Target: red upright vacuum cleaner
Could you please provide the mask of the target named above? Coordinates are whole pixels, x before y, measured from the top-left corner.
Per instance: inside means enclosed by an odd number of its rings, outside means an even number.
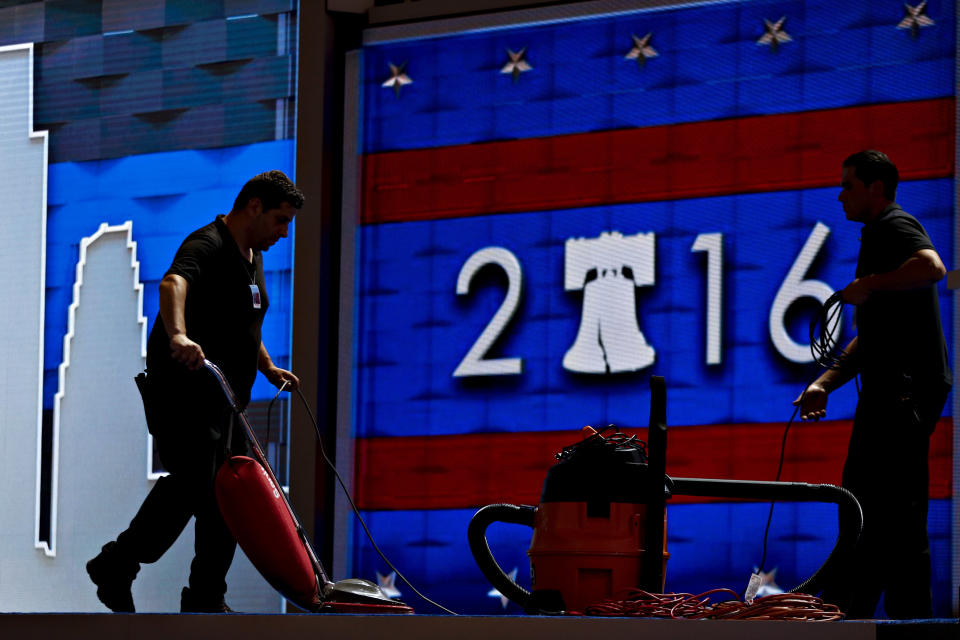
[[[660,375],[651,377],[651,408],[647,446],[633,438],[594,433],[557,454],[559,461],[547,473],[539,506],[501,504],[484,506],[474,516],[468,527],[468,541],[474,558],[487,580],[505,596],[531,613],[557,613],[579,611],[635,587],[651,593],[663,592],[667,565],[665,501],[673,495],[737,498],[741,499],[834,502],[841,508],[841,527],[835,547],[817,573],[790,591],[814,594],[822,589],[824,580],[838,564],[838,558],[852,549],[861,534],[862,514],[858,501],[848,490],[833,485],[692,478],[671,478],[665,474],[667,437],[665,381]],[[530,591],[513,581],[494,560],[486,538],[486,528],[495,521],[529,526],[534,530],[529,550],[531,587]]]
[[[215,485],[217,499],[223,518],[243,551],[271,586],[297,606],[309,612],[359,613],[414,613],[408,605],[388,598],[377,585],[369,581],[355,578],[332,582],[320,562],[289,500],[266,458],[251,425],[221,370],[209,360],[204,360],[204,367],[215,376],[233,411],[242,425],[254,457],[232,456],[226,460],[217,473]]]

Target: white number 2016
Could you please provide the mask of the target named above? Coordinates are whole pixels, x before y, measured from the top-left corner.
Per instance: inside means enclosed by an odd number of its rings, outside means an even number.
[[[505,375],[517,375],[522,373],[522,357],[485,359],[486,354],[513,318],[519,303],[522,289],[522,270],[519,261],[511,251],[502,247],[486,247],[473,253],[460,269],[455,292],[459,295],[469,294],[471,281],[480,269],[491,264],[500,267],[507,275],[509,287],[501,305],[453,373],[454,377]],[[782,356],[794,362],[803,363],[812,361],[808,345],[798,343],[792,339],[785,327],[785,314],[794,301],[804,297],[814,298],[822,304],[834,292],[826,282],[803,278],[831,232],[827,226],[818,222],[808,238],[777,292],[769,313],[769,331],[774,346]],[[707,253],[706,364],[715,365],[722,363],[723,251],[723,233],[701,233],[695,239],[690,251]],[[829,329],[834,339],[838,339],[840,329],[838,323]]]
[[[522,287],[522,272],[520,263],[514,254],[507,249],[500,247],[488,247],[479,250],[470,256],[461,269],[457,281],[456,292],[459,296],[469,294],[471,280],[482,267],[491,264],[497,265],[506,273],[508,281],[507,293],[501,305],[453,373],[454,377],[501,375],[517,375],[522,373],[522,358],[507,358],[485,359],[485,355],[512,319],[520,299]]]

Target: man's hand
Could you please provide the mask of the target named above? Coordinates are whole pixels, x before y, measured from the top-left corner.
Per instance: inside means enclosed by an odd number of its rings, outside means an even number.
[[[800,416],[802,420],[810,420],[817,421],[826,416],[826,410],[828,393],[823,386],[816,382],[808,386],[803,394],[792,403],[795,406],[800,405]]]
[[[841,290],[841,298],[846,304],[859,305],[865,302],[868,298],[872,291],[867,282],[868,276],[863,278],[858,278],[848,284],[845,288]]]
[[[190,339],[184,334],[180,333],[173,336],[170,340],[170,345],[173,359],[185,365],[188,369],[195,370],[199,369],[203,364],[205,356],[200,345]]]
[[[286,381],[287,384],[285,388],[288,392],[299,388],[299,380],[297,376],[290,371],[273,366],[263,372],[269,382],[280,389]]]

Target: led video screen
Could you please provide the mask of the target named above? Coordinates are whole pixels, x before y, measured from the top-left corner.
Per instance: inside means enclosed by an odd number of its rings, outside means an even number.
[[[349,275],[354,288],[352,422],[357,499],[383,550],[420,589],[462,613],[519,612],[484,580],[467,547],[466,528],[477,507],[501,502],[535,504],[554,453],[577,440],[583,425],[643,428],[649,416],[649,377],[663,375],[667,383],[668,473],[676,476],[773,480],[792,402],[815,375],[806,327],[814,309],[854,277],[861,225],[845,220],[838,198],[842,159],[864,147],[885,150],[902,171],[897,201],[922,222],[947,267],[954,264],[955,17],[953,3],[928,3],[919,22],[900,3],[797,1],[699,3],[577,16],[575,8],[501,15],[491,20],[371,30],[357,59],[354,89],[360,106],[355,125],[357,180],[346,188],[360,195]],[[668,503],[667,590],[696,593],[719,586],[741,591],[760,560],[768,504],[677,497]],[[811,575],[827,557],[837,534],[836,510],[832,505],[780,503],[775,508],[765,571],[772,589],[789,589]],[[827,422],[792,425],[781,480],[839,484],[857,395],[853,383],[831,395]],[[930,516],[935,612],[949,616],[956,585],[951,586],[952,400],[948,402],[931,443]],[[505,571],[529,587],[528,528],[502,525],[489,530],[492,550]],[[415,597],[391,575],[358,528],[353,533],[353,574],[374,577],[409,601]],[[952,293],[940,284],[940,308],[949,346],[956,340]],[[856,334],[848,308],[837,338],[844,343]]]

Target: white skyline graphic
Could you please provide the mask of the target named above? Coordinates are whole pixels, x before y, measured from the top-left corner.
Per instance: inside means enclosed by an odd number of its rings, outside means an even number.
[[[141,403],[132,377],[144,368],[147,323],[143,315],[142,289],[132,223],[94,228],[89,236],[78,239],[79,253],[54,406],[49,541],[40,541],[42,417],[47,173],[47,133],[33,131],[33,44],[0,47],[0,170],[6,178],[0,185],[4,219],[9,229],[16,229],[16,241],[4,243],[0,251],[0,277],[9,284],[6,312],[0,315],[0,354],[5,364],[0,375],[0,460],[0,481],[8,489],[0,493],[0,610],[14,612],[104,612],[83,565],[124,528],[151,487],[149,444]],[[143,567],[133,589],[137,611],[178,612],[180,590],[186,583],[193,551],[192,523],[160,561]],[[238,611],[273,612],[282,610],[282,599],[260,576],[238,548],[228,579],[228,601]]]

